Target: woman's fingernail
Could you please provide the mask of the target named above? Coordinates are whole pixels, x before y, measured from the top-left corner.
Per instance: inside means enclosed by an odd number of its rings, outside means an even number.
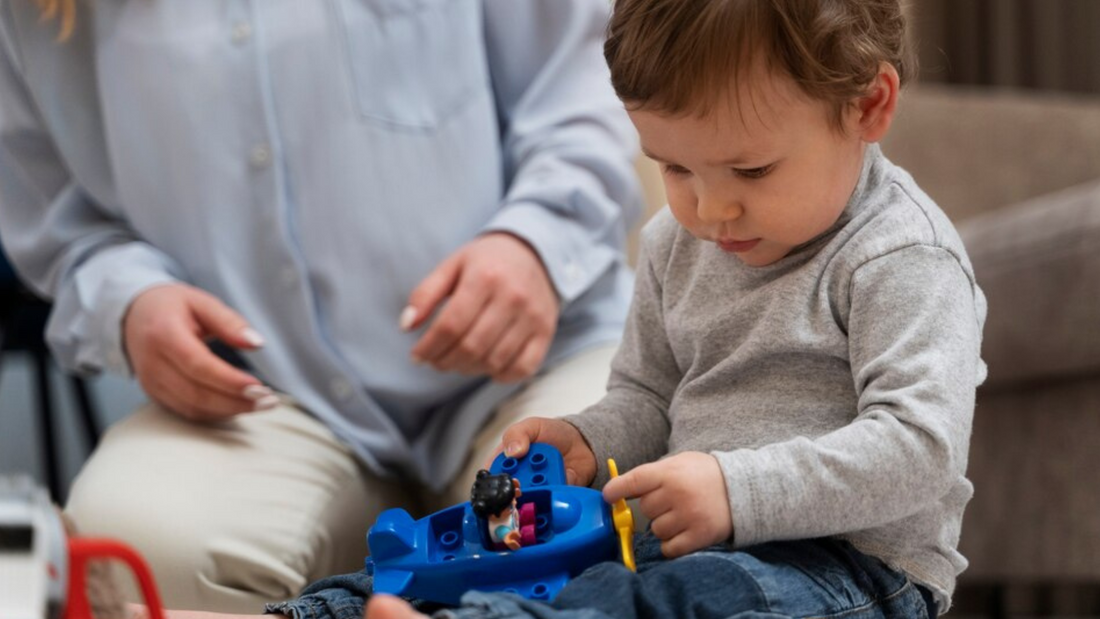
[[[262,347],[265,343],[264,339],[254,328],[249,327],[244,329],[240,333],[241,337],[252,346],[257,348]]]
[[[399,320],[399,326],[401,330],[408,331],[412,326],[417,317],[418,312],[416,308],[410,305],[405,307],[401,313]]]
[[[505,456],[511,457],[517,453],[520,449],[520,444],[512,442],[505,449]]]
[[[258,400],[265,397],[274,395],[274,393],[269,387],[257,384],[253,384],[244,388],[243,393],[244,397],[253,400]]]
[[[256,400],[254,403],[254,410],[258,411],[269,410],[274,408],[279,405],[280,401],[279,397],[275,395],[268,395]]]

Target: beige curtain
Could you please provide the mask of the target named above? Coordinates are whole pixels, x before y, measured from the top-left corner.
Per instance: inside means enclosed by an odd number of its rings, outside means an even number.
[[[1100,93],[1100,0],[910,0],[909,7],[922,65],[921,80],[927,82],[1005,86],[1076,92]]]

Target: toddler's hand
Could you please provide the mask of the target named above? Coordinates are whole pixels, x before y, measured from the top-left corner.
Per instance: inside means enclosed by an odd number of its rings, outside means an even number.
[[[262,340],[243,318],[212,295],[193,287],[181,284],[170,284],[149,289],[138,295],[131,304],[123,320],[124,342],[135,375],[148,396],[166,408],[186,418],[197,420],[213,420],[244,412],[275,407],[279,399],[255,377],[230,365],[211,352],[203,339],[216,336],[230,346],[251,349],[261,346]]]
[[[639,508],[651,521],[651,531],[661,542],[662,553],[668,558],[675,558],[728,539],[734,533],[723,473],[714,456],[697,452],[685,452],[659,461],[640,466],[606,483],[603,492],[604,500],[610,503],[626,498],[639,498]]]
[[[502,443],[486,463],[484,468],[488,469],[496,455],[503,451],[508,457],[521,457],[527,454],[530,444],[534,442],[546,443],[555,447],[561,452],[566,471],[567,483],[573,485],[588,486],[596,476],[597,468],[595,456],[579,431],[572,425],[559,419],[533,417],[521,421],[510,426],[503,435]]]

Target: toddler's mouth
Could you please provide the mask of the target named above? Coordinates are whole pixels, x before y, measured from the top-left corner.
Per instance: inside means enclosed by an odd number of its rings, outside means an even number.
[[[761,241],[760,237],[755,239],[741,241],[730,239],[720,239],[715,242],[723,251],[730,253],[744,253],[753,249]]]

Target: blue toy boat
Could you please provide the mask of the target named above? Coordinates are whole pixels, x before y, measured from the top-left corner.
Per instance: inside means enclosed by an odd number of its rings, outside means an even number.
[[[366,562],[368,573],[373,572],[375,592],[456,605],[463,593],[471,590],[511,592],[530,599],[552,600],[570,579],[598,562],[619,560],[619,543],[610,508],[597,490],[567,485],[561,453],[549,445],[533,444],[528,454],[520,459],[498,456],[490,468],[491,473],[507,473],[520,481],[522,492],[517,505],[535,504],[536,543],[516,550],[495,550],[483,522],[474,513],[468,501],[415,521],[404,509],[393,509],[383,512],[367,535],[371,555]]]

